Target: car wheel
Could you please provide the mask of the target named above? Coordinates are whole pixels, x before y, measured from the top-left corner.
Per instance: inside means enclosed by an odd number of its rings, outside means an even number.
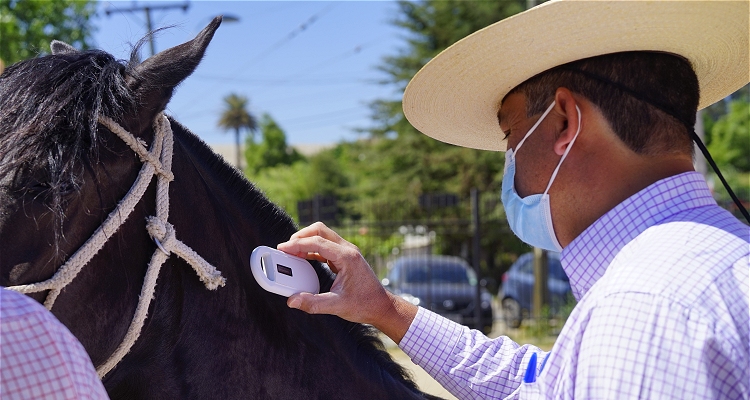
[[[520,327],[522,319],[522,312],[520,304],[515,299],[511,298],[504,298],[502,302],[503,315],[506,326],[513,329]]]

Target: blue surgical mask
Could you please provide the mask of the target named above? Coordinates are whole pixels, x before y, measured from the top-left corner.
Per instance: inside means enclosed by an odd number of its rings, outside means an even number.
[[[544,193],[532,195],[522,198],[516,192],[514,182],[516,165],[515,156],[531,133],[537,128],[554,107],[555,102],[553,102],[517,145],[515,149],[508,149],[505,156],[505,168],[503,177],[501,198],[511,230],[523,241],[533,246],[552,251],[563,251],[554,232],[551,212],[549,190],[563,162],[580,132],[581,122],[581,116],[580,109],[576,106],[578,113],[578,130],[563,154],[549,181]]]

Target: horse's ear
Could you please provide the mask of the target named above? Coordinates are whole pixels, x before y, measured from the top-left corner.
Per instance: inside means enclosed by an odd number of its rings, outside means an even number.
[[[50,46],[52,55],[69,54],[73,54],[78,53],[78,50],[69,44],[61,41],[56,40],[52,40]]]
[[[147,59],[136,67],[126,78],[126,82],[131,90],[138,94],[141,99],[148,98],[155,100],[153,96],[159,97],[158,104],[149,104],[149,106],[159,108],[165,106],[171,97],[174,88],[192,73],[200,62],[216,30],[221,23],[222,17],[218,16],[192,40],[182,44],[163,51]]]

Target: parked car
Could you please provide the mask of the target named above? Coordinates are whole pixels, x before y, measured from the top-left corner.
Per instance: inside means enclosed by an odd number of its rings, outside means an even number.
[[[502,286],[498,295],[501,300],[503,315],[506,325],[511,328],[518,328],[521,324],[523,319],[527,318],[532,307],[533,291],[535,279],[533,271],[533,253],[526,253],[520,256],[517,260],[502,277]],[[569,280],[561,265],[559,252],[548,252],[548,278],[547,283],[549,294],[550,308],[553,313],[558,312],[561,306],[572,299],[572,293]]]
[[[468,327],[481,330],[487,334],[491,331],[493,322],[492,295],[482,287],[480,297],[481,317],[477,322],[475,315],[475,297],[478,284],[476,274],[466,261],[458,257],[431,255],[429,256],[412,256],[399,258],[394,264],[387,276],[382,282],[386,289],[416,305],[421,306]]]

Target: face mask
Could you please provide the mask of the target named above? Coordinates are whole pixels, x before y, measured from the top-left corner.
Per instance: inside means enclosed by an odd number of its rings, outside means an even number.
[[[566,149],[552,175],[545,191],[541,194],[532,195],[522,198],[517,194],[514,184],[515,172],[515,156],[531,133],[535,130],[554,107],[555,102],[553,102],[517,145],[515,149],[508,149],[506,153],[504,174],[502,184],[501,198],[511,230],[523,241],[533,246],[552,251],[563,251],[554,232],[551,214],[549,190],[563,162],[580,132],[581,122],[581,116],[580,109],[576,106],[578,113],[578,130]]]

